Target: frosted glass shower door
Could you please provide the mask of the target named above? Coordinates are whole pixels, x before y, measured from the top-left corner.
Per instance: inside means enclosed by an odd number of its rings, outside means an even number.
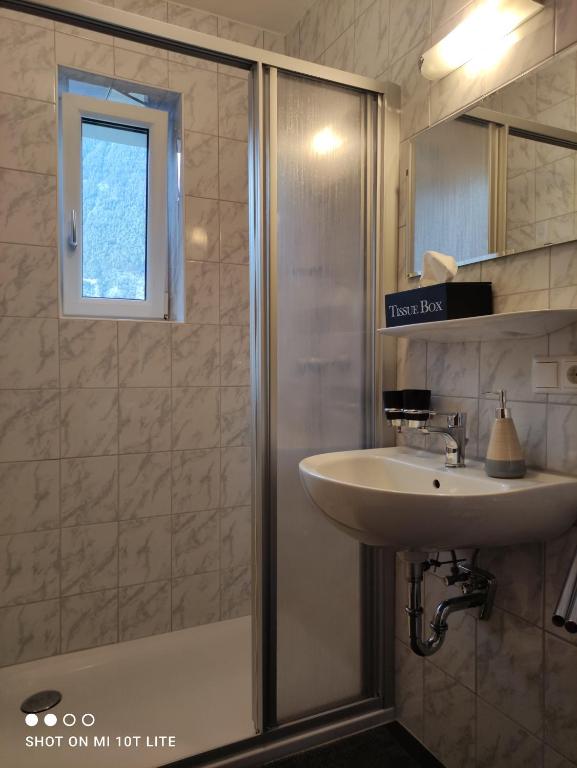
[[[371,343],[367,330],[367,260],[365,244],[364,203],[366,152],[366,96],[355,91],[280,72],[277,81],[276,184],[278,223],[271,295],[274,318],[272,347],[273,448],[274,500],[276,504],[277,644],[277,713],[280,722],[359,699],[362,692],[362,661],[360,545],[329,524],[305,495],[297,472],[301,458],[317,453],[367,446],[367,345]]]

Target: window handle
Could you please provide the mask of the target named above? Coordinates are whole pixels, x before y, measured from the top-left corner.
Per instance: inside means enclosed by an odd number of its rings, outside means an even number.
[[[71,213],[71,229],[69,242],[72,249],[76,249],[78,245],[77,236],[77,225],[76,210],[72,208]]]

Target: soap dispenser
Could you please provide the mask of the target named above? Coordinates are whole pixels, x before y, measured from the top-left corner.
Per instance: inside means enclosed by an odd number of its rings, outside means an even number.
[[[523,453],[514,423],[506,403],[506,393],[503,389],[494,393],[485,393],[498,395],[500,402],[499,406],[496,410],[496,416],[489,442],[485,463],[486,474],[491,477],[500,478],[522,478],[526,473],[526,466]]]

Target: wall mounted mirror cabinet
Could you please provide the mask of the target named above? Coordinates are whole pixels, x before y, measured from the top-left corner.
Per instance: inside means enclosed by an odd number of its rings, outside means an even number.
[[[420,273],[425,250],[437,250],[454,256],[461,265],[526,251],[577,239],[576,169],[577,165],[577,51],[574,47],[565,54],[545,63],[485,98],[466,113],[421,133],[411,141],[407,166],[401,170],[409,178],[407,273],[413,277]]]

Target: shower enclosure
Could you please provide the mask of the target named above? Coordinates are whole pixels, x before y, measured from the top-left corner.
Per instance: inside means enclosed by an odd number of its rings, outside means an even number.
[[[177,722],[182,733],[177,750],[156,752],[155,758],[127,748],[122,765],[198,765],[214,761],[234,765],[247,763],[258,748],[268,758],[393,719],[393,564],[390,554],[363,547],[329,525],[303,492],[297,471],[300,459],[311,454],[386,444],[380,409],[380,393],[394,378],[394,350],[377,340],[383,293],[395,287],[396,189],[398,158],[398,93],[396,87],[82,0],[0,0],[0,7],[21,12],[6,24],[25,24],[27,13],[36,32],[56,21],[56,35],[78,30],[112,37],[119,51],[136,51],[175,67],[167,91],[182,91],[185,201],[205,212],[215,204],[220,210],[220,256],[187,256],[185,299],[195,304],[197,276],[220,271],[220,315],[198,319],[187,305],[171,319],[173,378],[175,353],[182,367],[200,352],[197,344],[174,345],[187,328],[218,327],[220,372],[210,386],[220,385],[220,436],[215,446],[171,443],[171,566],[166,589],[172,591],[172,623],[136,640],[112,636],[89,650],[61,647],[51,656],[0,667],[0,679],[9,689],[0,706],[9,708],[40,687],[63,687],[63,703],[53,711],[59,715],[81,708],[83,694],[101,708],[100,727],[146,733],[156,725]],[[187,105],[183,78],[189,67],[212,74],[220,95],[248,91],[247,127],[233,110],[231,134],[221,118],[213,131],[204,116]],[[250,308],[244,325],[230,299],[246,265],[223,244],[223,223],[246,212],[250,237]],[[219,572],[178,571],[202,533],[185,534],[189,515],[220,527]],[[250,616],[239,617],[240,582],[246,569],[222,543],[235,525],[240,525],[251,502],[252,596]],[[251,440],[227,443],[222,427],[227,399],[250,385]],[[199,508],[190,505],[186,491],[191,462],[209,477],[212,457],[218,462],[220,478]],[[116,709],[108,691],[117,684],[138,701],[147,726]],[[1,712],[6,726],[3,741],[28,736],[20,711]],[[232,156],[248,170],[246,194],[222,174]],[[211,238],[208,214],[187,231],[196,254]],[[42,751],[26,752],[27,768],[66,764],[61,757]],[[218,154],[220,176],[213,191],[205,186],[208,145]],[[218,580],[221,611],[217,618],[202,606]],[[171,380],[173,402],[192,383]],[[114,83],[96,79],[89,85],[121,90],[116,73]],[[231,496],[230,477],[245,493]],[[199,742],[186,741],[187,721]],[[20,611],[19,603],[3,600],[0,606]],[[239,355],[250,347],[250,370]],[[155,690],[155,697],[145,698],[146,680]],[[66,524],[60,521],[60,538],[70,536]],[[90,65],[74,60],[79,71]]]

